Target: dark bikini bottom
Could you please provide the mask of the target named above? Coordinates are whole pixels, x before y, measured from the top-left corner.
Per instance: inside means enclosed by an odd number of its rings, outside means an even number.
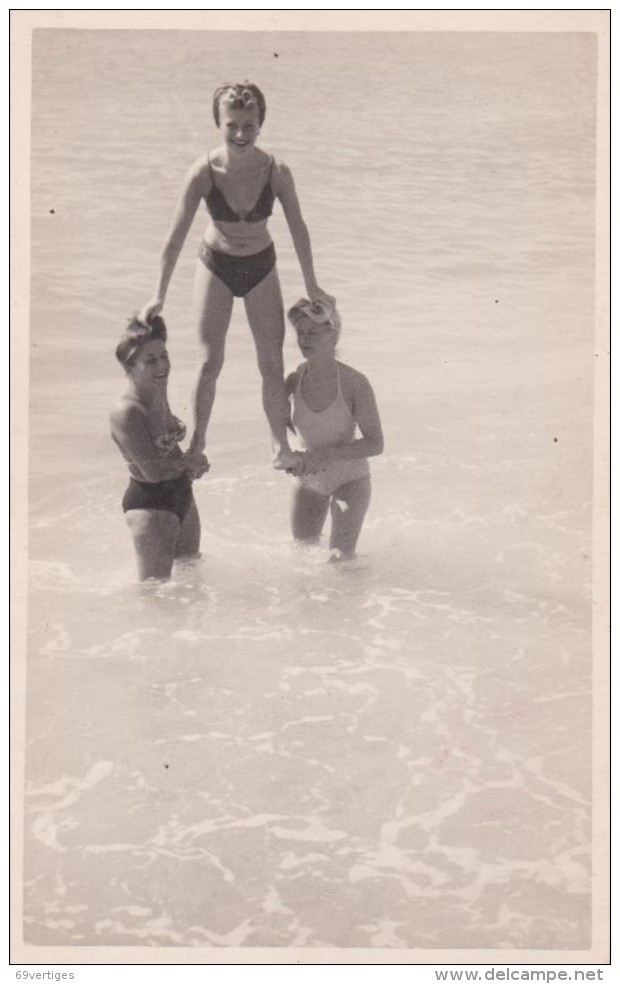
[[[276,262],[276,255],[273,243],[260,252],[244,256],[231,255],[214,249],[202,241],[197,254],[206,267],[218,277],[229,289],[234,296],[242,297],[259,284],[271,271],[274,267]]]
[[[185,519],[192,502],[192,484],[186,472],[177,478],[153,483],[141,482],[132,477],[122,500],[122,507],[124,512],[137,509],[169,511],[177,515],[181,522]]]

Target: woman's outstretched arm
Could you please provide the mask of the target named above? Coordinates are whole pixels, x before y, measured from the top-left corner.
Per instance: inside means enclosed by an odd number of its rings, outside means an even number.
[[[150,317],[160,313],[163,307],[168,287],[180,253],[202,198],[204,162],[202,158],[189,170],[177,203],[170,228],[165,238],[160,257],[160,270],[153,298],[139,311],[139,319],[147,324]]]
[[[275,169],[276,173],[276,181],[274,185],[274,190],[281,203],[299,261],[308,296],[312,301],[319,300],[335,306],[335,298],[328,294],[318,286],[315,273],[309,232],[302,215],[300,206],[291,171],[285,164],[278,163]]]

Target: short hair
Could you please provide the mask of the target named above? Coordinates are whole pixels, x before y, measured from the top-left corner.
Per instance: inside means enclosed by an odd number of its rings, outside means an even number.
[[[316,301],[312,302],[306,298],[301,298],[287,311],[287,318],[296,330],[300,317],[306,317],[316,323],[328,326],[336,335],[336,340],[339,340],[341,329],[341,319],[334,305],[329,305],[320,301]]]
[[[213,98],[213,114],[216,126],[220,126],[220,104],[224,101],[233,109],[249,109],[257,107],[259,116],[259,126],[263,125],[266,113],[266,103],[265,98],[258,86],[247,81],[240,83],[223,83],[216,88]]]
[[[122,337],[116,348],[115,353],[117,359],[127,371],[132,366],[139,351],[147,342],[158,341],[166,342],[167,330],[163,318],[159,315],[155,315],[146,323],[139,320],[138,316],[134,315],[129,321]]]

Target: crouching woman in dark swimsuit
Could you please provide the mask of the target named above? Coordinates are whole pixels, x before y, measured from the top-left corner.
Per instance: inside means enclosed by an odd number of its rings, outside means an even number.
[[[223,141],[220,147],[198,159],[187,174],[173,220],[162,250],[160,270],[153,298],[140,310],[140,320],[147,322],[152,315],[161,312],[177,259],[202,199],[210,217],[199,252],[194,285],[195,316],[205,354],[195,393],[195,424],[190,449],[202,453],[206,443],[206,432],[215,396],[217,380],[224,362],[225,342],[235,296],[243,298],[256,349],[258,365],[262,378],[263,406],[271,429],[275,468],[288,468],[297,461],[289,446],[287,434],[288,405],[285,393],[282,349],[285,331],[282,296],[276,266],[276,254],[267,226],[276,198],[282,205],[310,299],[330,304],[334,300],[318,286],[314,270],[310,239],[301,211],[291,172],[286,165],[255,145],[266,113],[265,98],[256,85],[245,83],[218,86],[213,97],[213,115]]]
[[[148,326],[132,319],[116,349],[116,356],[127,374],[127,387],[110,413],[111,435],[129,466],[130,480],[122,504],[134,543],[140,580],[169,578],[175,558],[197,556],[200,543],[200,522],[192,491],[192,481],[209,470],[204,455],[183,453],[179,445],[185,435],[185,425],[171,413],[168,403],[167,388],[170,364],[166,347],[166,328],[162,317],[154,316]]]

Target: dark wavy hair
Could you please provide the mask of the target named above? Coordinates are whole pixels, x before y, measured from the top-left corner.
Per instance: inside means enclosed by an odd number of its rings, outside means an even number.
[[[150,341],[161,341],[165,343],[167,339],[167,331],[165,323],[162,317],[158,315],[153,316],[148,323],[141,322],[135,314],[129,321],[122,337],[116,348],[115,353],[117,360],[122,364],[126,371],[132,366],[141,347]]]
[[[240,83],[223,83],[216,88],[213,98],[213,114],[216,126],[220,126],[220,105],[223,100],[233,109],[248,109],[257,106],[259,117],[259,126],[263,125],[266,113],[266,103],[265,98],[258,86],[247,81]]]

